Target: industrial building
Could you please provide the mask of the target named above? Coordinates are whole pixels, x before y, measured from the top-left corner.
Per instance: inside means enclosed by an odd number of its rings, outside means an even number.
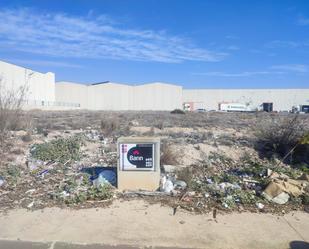
[[[55,82],[55,76],[52,72],[45,73],[41,73],[5,62],[0,61],[0,75],[1,89],[16,89],[21,86],[27,86],[27,94],[23,108],[33,108],[53,110],[79,109],[98,110],[166,110],[181,109],[185,108],[192,111],[200,109],[205,110],[219,110],[222,103],[238,103],[238,105],[244,105],[254,109],[260,108],[262,106],[267,106],[268,110],[279,111],[291,111],[294,106],[309,106],[309,88],[305,89],[183,89],[182,86],[157,82],[139,85],[134,85],[122,84],[111,82],[105,82],[90,84],[80,84],[72,82]]]

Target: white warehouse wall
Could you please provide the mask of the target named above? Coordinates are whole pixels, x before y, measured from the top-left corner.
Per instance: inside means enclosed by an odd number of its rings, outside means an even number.
[[[163,83],[157,82],[155,83],[146,84],[142,85],[134,86],[133,100],[133,104],[134,110],[165,110],[182,109],[182,87],[180,86]]]
[[[104,83],[92,85],[88,85],[88,109],[93,110],[132,110],[132,92],[133,94],[132,86],[128,85],[108,82],[109,83]]]
[[[66,104],[64,103],[78,104],[80,109],[86,109],[88,108],[87,93],[88,89],[86,85],[73,83],[71,82],[67,82],[61,81],[63,82],[57,82],[55,86],[56,100],[57,104],[60,106]]]
[[[90,85],[80,84],[69,82],[60,82],[55,84],[55,77],[54,73],[41,73],[22,67],[5,62],[0,61],[0,73],[1,83],[5,85],[6,89],[15,90],[24,85],[28,88],[26,99],[28,104],[27,108],[56,109],[60,110],[77,108],[93,110],[171,110],[182,107],[183,102],[194,102],[195,108],[201,108],[217,110],[219,102],[237,102],[245,104],[248,103],[252,107],[258,107],[264,102],[272,102],[275,111],[287,111],[291,110],[292,106],[305,105],[309,105],[309,89],[202,89],[185,89],[183,90],[181,86],[157,82],[140,85],[130,85],[114,83],[110,82]],[[1,88],[1,95],[5,91]]]
[[[55,101],[55,76],[52,72],[45,73],[41,73],[22,67],[1,61],[0,62],[0,75],[1,81],[7,91],[17,91],[21,87],[26,86],[26,94],[25,99],[28,103],[28,105],[33,106],[47,105]]]
[[[135,86],[110,82],[89,85],[85,85],[68,82],[58,82],[56,85],[56,98],[57,102],[80,103],[80,109],[99,110],[172,110],[176,108],[182,108],[182,87],[174,85],[162,83],[153,83]]]
[[[234,102],[246,104],[247,102],[251,107],[256,107],[260,106],[264,102],[272,102],[274,111],[287,111],[291,110],[292,106],[303,105],[309,104],[309,89],[183,89],[183,102],[192,102],[199,106],[199,108],[204,108],[207,110],[218,110],[218,104],[221,102]]]

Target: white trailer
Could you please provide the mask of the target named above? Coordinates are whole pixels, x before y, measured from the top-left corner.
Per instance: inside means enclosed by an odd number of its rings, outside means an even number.
[[[240,103],[220,103],[219,105],[219,109],[220,111],[231,112],[250,112],[254,111],[254,109],[244,104]]]

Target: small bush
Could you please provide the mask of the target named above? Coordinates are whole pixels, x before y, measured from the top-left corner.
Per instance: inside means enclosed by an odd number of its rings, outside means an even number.
[[[105,136],[110,135],[120,128],[120,125],[118,120],[116,119],[107,119],[105,120],[101,120],[100,125],[100,127],[102,132]]]
[[[172,114],[184,114],[186,113],[182,110],[180,109],[176,109],[170,112]]]
[[[34,145],[31,150],[31,155],[35,158],[44,161],[53,161],[57,162],[64,163],[71,160],[74,161],[79,160],[81,155],[80,153],[80,149],[83,143],[83,141],[81,137],[77,136],[72,136],[74,137],[66,138],[60,138],[47,143],[39,144]]]
[[[270,158],[274,156],[278,156],[282,158],[290,152],[294,146],[298,144],[306,132],[304,124],[299,120],[298,116],[291,117],[287,116],[280,119],[269,119],[258,125],[255,129],[256,142],[255,147],[259,151],[261,156],[265,157]],[[309,158],[309,145],[300,145],[290,156],[286,158],[285,163],[297,163],[308,162]]]
[[[15,89],[11,88],[5,84],[4,80],[0,76],[0,146],[3,144],[8,132],[8,131],[16,129],[20,123],[22,114],[22,110],[21,109],[26,95],[27,89],[25,85]]]
[[[170,145],[163,143],[161,146],[161,151],[160,164],[163,165],[177,165],[178,163],[178,156],[172,149]]]
[[[32,141],[32,137],[30,133],[26,133],[28,134],[22,136],[21,138],[23,142],[31,142]]]

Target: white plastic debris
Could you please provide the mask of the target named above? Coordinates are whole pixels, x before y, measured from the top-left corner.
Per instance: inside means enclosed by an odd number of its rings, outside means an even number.
[[[175,188],[183,190],[187,188],[187,183],[183,181],[179,180],[175,180],[174,182],[174,186]]]
[[[0,177],[0,188],[5,182],[5,181],[3,177],[1,175]]]
[[[34,201],[31,202],[31,203],[27,205],[27,209],[28,207],[29,209],[33,207],[34,205]]]
[[[289,194],[288,194],[284,192],[283,192],[271,200],[273,202],[279,204],[283,204],[287,203],[290,197]]]
[[[116,173],[114,171],[110,170],[102,170],[104,171],[100,172],[97,178],[93,180],[93,185],[98,188],[99,187],[107,184],[116,185]]]
[[[160,191],[163,192],[169,193],[173,191],[174,189],[174,187],[173,182],[164,175],[161,179],[160,187]]]
[[[259,209],[263,209],[265,205],[261,203],[256,203],[256,207]]]

